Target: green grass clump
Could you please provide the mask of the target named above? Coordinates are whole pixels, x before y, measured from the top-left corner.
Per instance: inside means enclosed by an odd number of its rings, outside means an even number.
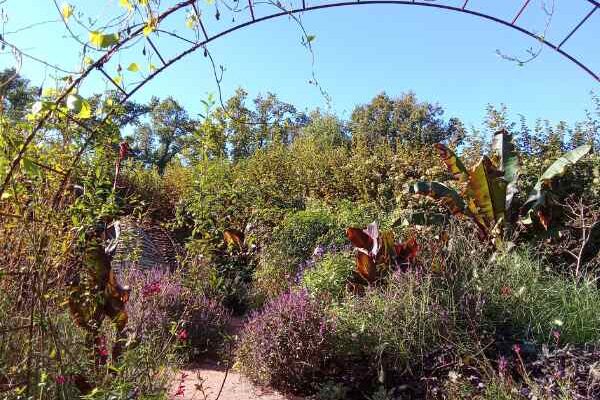
[[[344,295],[347,281],[355,267],[355,261],[347,255],[338,253],[339,254],[328,254],[313,267],[304,272],[302,284],[306,287],[310,294],[316,297],[330,297],[334,299],[340,299]]]
[[[386,286],[370,290],[362,297],[349,297],[345,303],[333,307],[337,325],[339,351],[343,354],[362,355],[375,371],[402,371],[421,368],[425,354],[434,350],[458,331],[455,311],[447,307],[446,295],[432,276],[411,271],[392,279]]]
[[[487,299],[485,307],[485,317],[491,326],[508,326],[519,335],[542,342],[554,342],[553,331],[559,331],[561,343],[581,344],[600,340],[600,291],[591,280],[576,281],[571,278],[546,271],[542,260],[535,258],[525,250],[519,250],[498,258],[494,264],[490,265],[488,270],[475,272],[474,284]]]

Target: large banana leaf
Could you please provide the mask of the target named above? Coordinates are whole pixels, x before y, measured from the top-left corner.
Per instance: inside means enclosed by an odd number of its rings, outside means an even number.
[[[506,211],[510,209],[514,196],[518,192],[517,183],[519,172],[519,162],[518,153],[512,139],[512,135],[503,129],[495,133],[492,143],[493,160],[498,162],[496,164],[503,173],[504,179],[507,185],[506,189],[505,206]]]
[[[441,143],[438,143],[434,145],[447,168],[450,173],[458,180],[462,182],[468,180],[468,172],[466,168],[458,156],[451,150]]]
[[[469,209],[472,214],[490,230],[504,217],[505,213],[506,183],[503,178],[501,172],[496,168],[488,157],[484,156],[476,166],[470,171],[467,189],[467,195],[471,201],[469,203]]]
[[[436,200],[438,200],[451,211],[453,215],[463,214],[466,209],[465,203],[459,194],[459,193],[441,183],[433,181],[432,182],[418,181],[410,188],[410,192],[413,193],[428,196]]]
[[[521,213],[527,213],[531,216],[530,210],[537,211],[545,205],[545,198],[544,193],[545,189],[550,182],[556,178],[564,175],[568,167],[576,163],[588,154],[591,150],[591,145],[582,145],[566,153],[560,157],[541,175],[533,189],[529,194],[528,198],[521,208]]]

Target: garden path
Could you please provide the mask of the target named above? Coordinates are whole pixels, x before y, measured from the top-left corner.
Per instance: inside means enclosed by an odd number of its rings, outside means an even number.
[[[226,380],[218,400],[302,400],[299,397],[281,394],[275,390],[255,385],[241,374],[230,370],[225,379],[226,370],[225,366],[213,360],[210,360],[198,365],[194,365],[180,371],[174,384],[171,396],[172,400],[217,400],[217,396],[224,379]],[[244,323],[244,319],[233,317],[228,330],[230,335],[235,335],[239,333]]]

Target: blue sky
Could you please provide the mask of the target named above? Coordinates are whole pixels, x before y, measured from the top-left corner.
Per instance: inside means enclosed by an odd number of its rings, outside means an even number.
[[[363,5],[313,11],[303,15],[302,20],[309,33],[314,34],[315,70],[318,80],[331,97],[333,111],[347,118],[355,105],[366,102],[382,90],[393,96],[411,90],[421,99],[441,104],[446,109],[446,117],[458,116],[469,125],[479,125],[483,120],[486,104],[506,103],[512,115],[523,114],[532,122],[538,117],[571,123],[584,118],[586,108],[591,107],[590,91],[600,92],[600,84],[568,60],[547,48],[532,62],[521,67],[496,55],[497,48],[509,55],[525,57],[525,49],[538,46],[536,41],[506,27],[468,15],[424,7],[400,5]],[[225,67],[223,86],[225,97],[242,86],[253,96],[270,91],[301,109],[326,108],[327,104],[316,88],[306,82],[311,78],[311,56],[300,43],[301,34],[296,24],[285,17],[263,22],[237,31],[213,42],[209,47],[217,62]],[[161,97],[173,96],[194,113],[201,111],[200,101],[216,88],[207,60],[198,52],[181,61],[148,85],[136,95],[135,100],[143,101],[154,95]],[[54,22],[14,34],[6,34],[6,39],[22,47],[28,52],[69,69],[76,68],[80,47],[67,38],[62,23]],[[51,0],[7,0],[1,4],[8,17],[3,31],[10,32],[36,22],[57,19],[58,14]],[[600,73],[600,10],[597,10],[580,30],[565,44],[564,49],[577,55],[596,73]],[[555,15],[547,35],[548,40],[559,42],[593,7],[585,0],[555,0]],[[523,0],[470,0],[469,8],[506,18],[514,17]],[[118,0],[72,1],[71,5],[88,15],[106,18],[117,6]],[[544,15],[541,9],[541,0],[533,0],[518,21],[521,25],[540,33],[544,26]],[[221,7],[222,18],[216,22],[214,5],[200,2],[209,35],[230,26],[232,15]],[[25,58],[21,72],[35,84],[41,84],[46,74],[48,83],[53,72]],[[146,65],[139,45],[122,54],[106,68],[114,71],[117,61],[125,67],[131,62],[138,62],[143,69]],[[175,54],[182,46],[162,37],[155,39],[166,57]],[[82,88],[83,94],[102,90],[106,84],[95,78]],[[255,12],[258,18],[274,8],[269,5],[256,5]],[[170,22],[179,32],[187,33],[181,17]],[[0,57],[0,67],[11,66],[12,59],[5,54]],[[436,2],[461,7],[464,0],[441,0]],[[246,12],[235,16],[237,22],[250,18]],[[307,1],[308,5],[322,3],[322,0]],[[129,83],[135,78],[128,74],[124,80]]]

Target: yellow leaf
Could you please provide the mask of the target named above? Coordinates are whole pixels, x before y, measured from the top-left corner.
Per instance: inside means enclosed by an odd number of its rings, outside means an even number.
[[[137,63],[132,63],[128,66],[127,70],[131,72],[137,72],[139,71],[139,67]]]
[[[119,0],[119,5],[124,8],[128,10],[128,11],[132,11],[133,9],[133,7],[129,0]]]
[[[138,1],[140,5],[144,5],[144,6],[148,5],[148,0],[138,0]]]
[[[117,85],[121,85],[122,81],[122,77],[123,76],[119,75],[113,78],[114,81]]]
[[[193,29],[198,25],[198,21],[196,16],[194,15],[188,15],[186,19],[186,25],[189,29]]]
[[[148,36],[153,32],[156,30],[158,21],[156,17],[151,17],[146,23],[146,25],[143,30],[143,34],[146,36]]]
[[[73,15],[74,7],[67,3],[64,3],[61,7],[61,13],[66,23],[67,21],[68,23],[69,18]]]
[[[156,71],[157,69],[157,68],[154,64],[150,64],[149,67],[149,69],[151,73]]]
[[[82,119],[87,119],[91,117],[91,106],[89,102],[87,100],[83,99],[81,105],[81,109],[77,116]]]
[[[103,48],[109,47],[117,44],[119,40],[119,36],[117,33],[107,34],[103,34],[98,31],[91,31],[89,37],[90,43],[96,47]]]
[[[84,63],[86,66],[90,66],[94,61],[91,57],[87,56],[84,59]]]

